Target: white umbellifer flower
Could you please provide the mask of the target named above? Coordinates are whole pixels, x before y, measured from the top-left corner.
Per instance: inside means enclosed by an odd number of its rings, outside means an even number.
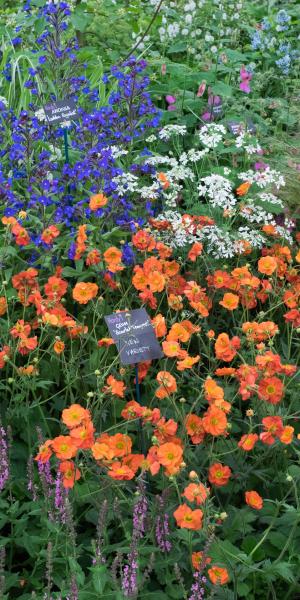
[[[262,149],[255,138],[244,131],[243,131],[236,137],[235,142],[235,146],[238,148],[244,148],[246,152],[250,155],[255,154],[261,151]]]
[[[232,192],[232,185],[230,181],[224,177],[216,174],[212,174],[212,175],[202,178],[198,186],[199,196],[206,196],[212,206],[221,208],[224,210],[230,210],[236,205],[237,201],[235,197]]]
[[[5,107],[8,107],[8,102],[6,98],[2,96],[0,96],[0,101],[3,105],[4,104]]]
[[[174,158],[168,156],[156,155],[154,156],[146,157],[145,164],[153,165],[154,166],[159,165],[166,164],[172,167],[174,167],[178,166],[178,161]]]
[[[283,210],[284,209],[284,205],[282,201],[278,197],[271,193],[262,193],[257,197],[263,202],[267,202],[276,205],[280,206]]]
[[[217,258],[229,258],[233,257],[235,253],[231,237],[227,232],[220,228],[215,225],[213,226],[206,226],[202,228],[200,238],[207,243],[207,253]]]
[[[119,196],[121,196],[129,192],[134,192],[138,189],[139,183],[138,177],[130,173],[126,173],[117,176],[111,179],[117,186],[117,190],[116,190]]]
[[[60,160],[62,157],[62,151],[58,148],[57,148],[51,144],[49,144],[49,150],[51,151],[52,157],[51,155],[51,160]]]
[[[227,167],[224,167],[224,175],[229,175],[231,173],[231,169]]]
[[[189,34],[189,30],[187,28],[183,28],[181,31],[181,34],[185,36],[187,36]]]
[[[164,127],[158,132],[158,136],[161,140],[166,141],[167,141],[174,135],[178,135],[185,136],[187,132],[187,127],[183,125],[169,124]]]
[[[256,183],[257,187],[264,188],[273,184],[278,189],[281,187],[285,186],[285,182],[284,178],[278,171],[271,169],[268,167],[263,171],[256,171],[250,170],[245,173],[241,173],[238,178],[244,181],[248,181],[251,183]]]
[[[40,121],[46,121],[46,115],[44,111],[45,110],[41,108],[36,111],[35,112],[35,117]]]
[[[253,200],[248,200],[247,204],[242,206],[240,210],[241,216],[251,223],[264,224],[271,224],[276,226],[276,223],[272,214],[266,211],[262,208],[260,206],[256,206]]]
[[[116,159],[120,157],[128,154],[128,151],[124,149],[119,146],[115,145],[116,146],[108,146],[104,148],[103,147],[102,153],[107,152],[109,152],[114,159]],[[103,154],[99,153],[98,156],[100,156]]]
[[[202,127],[198,134],[200,140],[203,145],[209,148],[214,148],[221,142],[223,138],[226,134],[226,130],[224,126],[213,123],[211,123]]]
[[[158,182],[154,182],[151,186],[144,186],[139,189],[139,193],[142,198],[145,199],[151,199],[158,198],[160,194],[160,186]]]
[[[152,134],[147,138],[146,137],[146,142],[149,143],[155,142],[156,140],[156,135]]]
[[[185,165],[189,162],[193,163],[198,161],[202,159],[205,155],[209,153],[209,149],[207,147],[203,150],[196,150],[195,148],[191,148],[186,154],[186,152],[182,153],[180,157],[179,158],[179,162],[184,165]]]
[[[265,239],[263,235],[261,234],[256,230],[251,229],[247,226],[242,226],[244,227],[239,227],[237,232],[238,236],[239,234],[240,240],[244,240],[250,243],[252,247],[259,248],[261,248],[265,243]]]

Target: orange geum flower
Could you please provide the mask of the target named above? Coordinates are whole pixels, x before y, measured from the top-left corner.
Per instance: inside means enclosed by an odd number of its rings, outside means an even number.
[[[119,433],[116,434],[110,437],[109,443],[114,455],[114,457],[119,457],[117,458],[123,457],[130,453],[131,451],[132,446],[132,442],[131,438],[127,435]]]
[[[60,354],[64,351],[65,347],[65,343],[61,340],[56,340],[53,346],[54,351],[56,354]]]
[[[68,282],[64,280],[59,277],[53,276],[52,276],[48,278],[48,282],[47,282],[44,287],[46,296],[47,294],[48,299],[56,301],[60,300],[65,294],[67,290],[68,286]]]
[[[31,327],[29,323],[25,323],[24,319],[19,319],[12,329],[10,329],[10,334],[15,338],[24,338],[28,337],[31,331]]]
[[[196,502],[197,506],[198,505],[204,504],[209,495],[209,489],[205,487],[202,483],[190,483],[184,490],[183,494],[181,495],[191,502]]]
[[[164,276],[161,272],[157,271],[153,271],[149,277],[148,282],[149,287],[152,292],[160,292],[164,289],[166,281]]]
[[[254,447],[259,438],[257,434],[252,433],[248,433],[243,435],[238,443],[238,447],[242,448],[245,451],[251,451]]]
[[[87,266],[96,265],[100,263],[101,257],[100,252],[96,249],[94,249],[89,251],[86,258],[85,263]]]
[[[161,182],[161,183],[164,190],[168,189],[170,187],[170,183],[166,175],[162,172],[157,173],[157,175],[158,180]]]
[[[167,331],[165,320],[165,318],[162,314],[158,313],[151,321],[151,322],[154,328],[156,337],[158,338],[162,337],[166,335]]]
[[[160,385],[158,389],[156,390],[155,395],[160,399],[164,399],[162,398],[169,397],[173,393],[177,391],[177,387],[176,380],[168,371],[160,371],[156,377],[157,380]]]
[[[285,426],[279,438],[282,443],[287,445],[291,443],[292,443],[293,439],[294,432],[294,428],[291,426]]]
[[[163,243],[161,242],[157,242],[156,244],[156,248],[155,248],[159,255],[161,259],[165,259],[171,257],[172,255],[172,248],[171,248],[167,246]]]
[[[18,346],[18,351],[23,355],[27,355],[37,347],[38,340],[37,342],[37,336],[33,337],[22,337],[19,339]]]
[[[278,266],[278,263],[276,259],[272,256],[264,256],[259,259],[258,264],[258,271],[263,274],[268,275],[272,275],[276,270]]]
[[[263,500],[261,496],[255,491],[251,490],[253,491],[246,491],[245,494],[245,498],[246,502],[250,507],[255,509],[258,510],[262,509],[263,505]]]
[[[282,382],[279,378],[274,376],[275,377],[270,377],[261,379],[258,385],[258,396],[263,400],[272,404],[276,404],[280,402],[283,396],[284,390],[284,386]]]
[[[208,568],[208,573],[210,581],[215,585],[224,585],[229,582],[229,575],[227,569],[213,565],[209,570]]]
[[[193,530],[198,530],[202,528],[202,523],[203,513],[200,509],[192,510],[188,505],[184,503],[177,508],[173,513],[176,520],[178,526],[182,528]]]
[[[193,552],[191,557],[192,561],[192,565],[193,567],[196,571],[201,569],[202,570],[206,565],[210,564],[212,559],[208,556],[204,556],[204,553],[201,551],[197,552]]]
[[[85,449],[91,448],[94,442],[94,433],[95,429],[91,421],[86,421],[81,425],[77,427],[71,428],[70,435],[74,443],[78,448]]]
[[[177,295],[173,293],[170,293],[168,297],[168,304],[170,308],[176,311],[178,311],[182,309],[183,308],[182,297]]]
[[[215,344],[215,352],[217,358],[226,362],[230,362],[234,358],[236,354],[236,350],[240,348],[240,340],[236,335],[230,340],[229,336],[225,333],[218,334]]]
[[[110,266],[116,264],[114,265],[119,265],[121,262],[122,257],[122,253],[119,249],[114,246],[110,246],[104,253],[103,256],[106,263]]]
[[[102,442],[100,437],[95,442],[91,447],[91,451],[93,456],[95,460],[104,461],[111,461],[114,457],[114,453],[111,447],[110,448],[109,440],[105,440],[104,438]]]
[[[38,454],[36,455],[35,460],[44,463],[49,461],[52,455],[52,451],[51,447],[52,443],[52,440],[46,440],[39,448]]]
[[[199,242],[195,242],[192,247],[189,251],[188,255],[188,259],[194,262],[198,259],[196,258],[201,255],[203,248],[203,244]]]
[[[232,367],[223,367],[221,368],[217,368],[215,371],[215,375],[219,376],[220,377],[225,377],[234,376],[236,372],[236,369]]]
[[[166,442],[159,447],[157,451],[157,459],[161,465],[165,467],[167,474],[173,474],[177,473],[180,468],[180,465],[182,461],[183,450],[179,445],[172,442]]]
[[[63,423],[69,428],[77,427],[85,421],[90,419],[90,411],[78,404],[72,404],[70,407],[63,410],[61,418]]]
[[[112,338],[100,338],[102,339],[98,340],[97,345],[100,347],[108,347],[116,343],[114,341]]]
[[[156,428],[154,431],[154,435],[161,444],[165,442],[172,441],[173,436],[175,436],[178,426],[178,424],[172,419],[167,420],[163,417],[158,420],[156,424]]]
[[[211,404],[224,400],[224,393],[223,389],[219,386],[217,384],[211,377],[209,377],[205,380],[204,387],[204,392],[206,400]]]
[[[149,281],[147,276],[144,272],[144,270],[140,267],[138,266],[134,268],[134,274],[132,278],[132,283],[135,288],[135,289],[143,291],[148,285]]]
[[[183,371],[187,369],[191,369],[194,365],[198,363],[200,359],[200,355],[194,356],[196,357],[188,356],[184,357],[184,358],[176,363],[176,367],[178,371]]]
[[[7,302],[5,297],[3,296],[1,296],[0,299],[0,316],[2,316],[6,313],[7,309]]]
[[[116,379],[111,375],[107,378],[106,383],[108,384],[103,389],[104,392],[121,397],[122,398],[124,397],[124,393],[126,388],[125,384],[121,381]]]
[[[218,303],[222,306],[228,310],[234,310],[238,307],[239,301],[239,297],[235,294],[229,293],[225,293],[222,300]]]
[[[202,424],[205,432],[210,434],[214,436],[223,435],[226,433],[227,428],[228,424],[226,416],[223,410],[213,405],[212,405],[204,415],[202,420]]]
[[[5,345],[1,351],[0,352],[0,369],[4,368],[6,364],[6,363],[9,359],[9,358],[11,351],[9,346]]]
[[[243,183],[236,189],[236,194],[239,196],[244,196],[248,191],[251,185],[252,184],[248,181],[247,181]]]
[[[58,237],[60,234],[60,232],[56,226],[52,225],[51,225],[43,231],[41,235],[42,240],[45,244],[50,245],[53,243],[54,239]]]
[[[280,437],[284,429],[283,423],[281,417],[277,416],[272,416],[268,417],[264,417],[262,420],[262,423],[265,430],[260,435],[260,439],[264,444],[270,445],[274,443],[276,438]]]
[[[98,292],[98,285],[94,283],[84,282],[80,282],[75,284],[72,294],[74,299],[81,304],[86,304],[92,299],[96,297]]]
[[[69,436],[64,436],[60,435],[52,440],[51,445],[53,451],[58,459],[62,460],[66,460],[70,459],[76,455],[78,449],[76,445],[74,444],[73,439]]]
[[[118,480],[129,480],[133,479],[135,475],[134,471],[127,466],[118,461],[111,464],[108,474],[111,478]]]
[[[90,210],[94,212],[98,210],[106,205],[108,201],[107,197],[104,194],[100,193],[92,196],[91,197],[89,202],[89,206]]]
[[[139,468],[142,467],[145,457],[143,454],[132,454],[134,453],[126,455],[123,459],[122,464],[128,466],[135,474]]]
[[[142,251],[146,251],[150,252],[151,251],[156,247],[156,243],[154,238],[147,231],[143,230],[140,230],[132,236],[132,244],[138,249]]]
[[[211,484],[215,485],[219,487],[226,485],[227,485],[231,475],[231,469],[227,466],[220,463],[215,463],[209,467],[209,473],[208,478]]]
[[[81,476],[80,470],[76,468],[74,462],[72,461],[62,461],[59,466],[59,472],[63,474],[63,486],[66,488],[73,488],[75,483],[75,481],[79,480]]]
[[[165,355],[165,356],[170,357],[177,357],[186,356],[187,352],[182,350],[182,349],[179,343],[175,341],[164,341],[162,344],[162,348]]]
[[[205,432],[203,426],[202,419],[198,415],[194,414],[189,414],[186,418],[185,424],[186,430],[188,434],[191,438],[192,444],[197,444],[202,443],[205,436]]]

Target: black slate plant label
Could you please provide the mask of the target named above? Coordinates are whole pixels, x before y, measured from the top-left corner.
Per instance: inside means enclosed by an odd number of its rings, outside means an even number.
[[[229,130],[232,134],[236,135],[240,133],[245,130],[244,124],[240,122],[229,121],[227,125]]]
[[[72,120],[78,116],[78,110],[75,101],[72,99],[65,100],[59,101],[54,101],[47,104],[43,107],[47,120],[49,124],[59,124],[65,121]]]
[[[122,364],[134,364],[145,361],[163,357],[162,351],[155,335],[155,333],[149,317],[145,309],[142,308],[129,311],[123,311],[106,316],[105,320],[109,330],[110,334],[117,346]]]

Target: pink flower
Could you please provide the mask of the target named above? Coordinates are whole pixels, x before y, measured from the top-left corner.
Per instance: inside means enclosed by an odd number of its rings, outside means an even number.
[[[205,91],[206,87],[206,82],[204,79],[200,85],[199,84],[198,90],[196,96],[198,97],[202,97]]]
[[[251,89],[249,83],[251,81],[252,77],[252,73],[248,72],[243,65],[240,71],[241,82],[239,88],[240,86],[240,90],[246,93],[250,93]]]
[[[164,62],[161,66],[161,73],[163,76],[166,75],[167,69],[167,67],[165,63]]]
[[[171,95],[167,95],[165,98],[168,105],[167,111],[173,111],[177,109],[176,104],[176,97],[175,97]]]

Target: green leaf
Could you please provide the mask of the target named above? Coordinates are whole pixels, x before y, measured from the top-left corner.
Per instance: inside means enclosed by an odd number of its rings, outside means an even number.
[[[105,586],[109,578],[107,571],[107,567],[104,565],[98,565],[89,569],[92,573],[92,578],[94,590],[99,593],[102,594],[105,588]]]
[[[231,97],[233,93],[233,89],[232,86],[229,85],[222,82],[218,82],[212,86],[212,90],[213,94],[219,95],[225,97]]]
[[[71,16],[71,21],[75,29],[83,33],[86,29],[91,20],[91,18],[82,8],[78,7],[73,11],[73,12]]]

